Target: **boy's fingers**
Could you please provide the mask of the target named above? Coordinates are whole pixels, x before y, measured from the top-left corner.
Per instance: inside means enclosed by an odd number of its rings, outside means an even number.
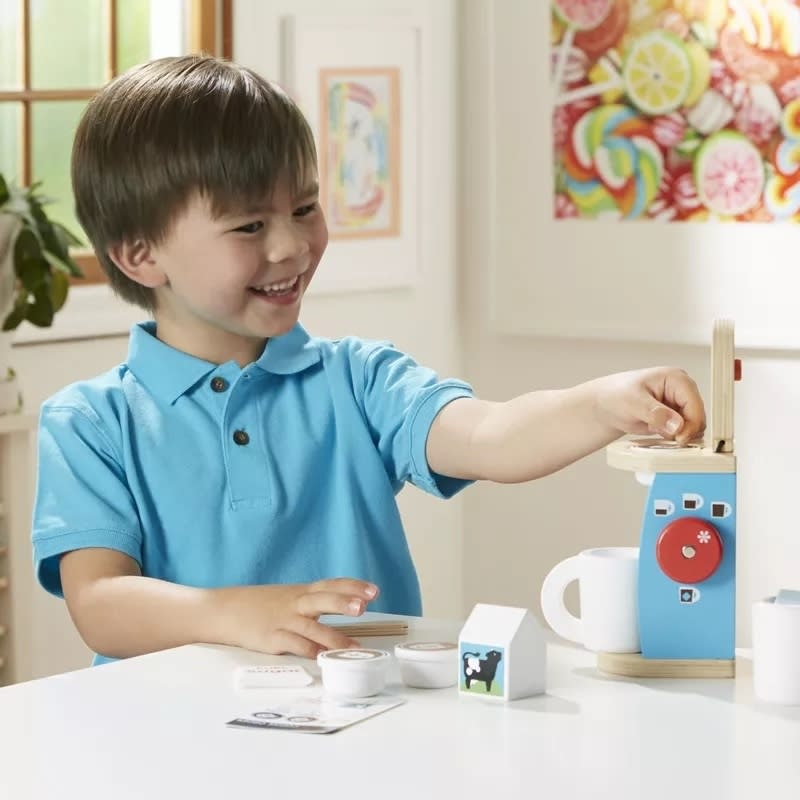
[[[695,438],[705,431],[706,423],[704,408],[702,403],[691,402],[682,407],[681,411],[684,420],[684,424],[677,437],[680,441],[685,442]]]
[[[345,634],[305,616],[297,616],[290,627],[290,632],[298,635],[318,645],[317,652],[321,649],[344,649],[352,647],[358,647],[359,643]]]
[[[330,591],[317,591],[302,595],[297,599],[296,608],[299,613],[308,617],[316,618],[323,614],[339,614],[351,616],[360,616],[366,608],[367,601],[354,594],[349,595]]]
[[[369,582],[355,579],[343,578],[336,578],[317,581],[309,586],[309,592],[313,593],[322,592],[333,592],[353,596],[362,597],[369,601],[377,597],[379,591],[377,586]]]
[[[288,654],[311,659],[315,658],[322,648],[319,644],[293,632],[286,630],[280,630],[275,633],[274,640],[274,646],[269,649],[278,654]]]
[[[704,403],[695,382],[684,371],[678,371],[668,375],[664,389],[664,399],[666,403],[681,414],[683,422],[678,438],[685,441],[693,438],[704,431],[706,422]]]
[[[660,403],[653,403],[652,398],[650,400],[650,406],[647,411],[643,416],[643,420],[654,433],[658,433],[668,438],[672,438],[678,435],[682,430],[685,423],[681,414]]]

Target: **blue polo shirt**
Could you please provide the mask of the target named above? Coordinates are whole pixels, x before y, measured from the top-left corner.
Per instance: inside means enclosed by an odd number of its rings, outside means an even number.
[[[461,381],[443,380],[388,344],[351,338],[334,341],[310,337],[299,323],[288,334],[270,340],[258,360],[241,369],[234,361],[216,365],[175,350],[157,339],[153,322],[133,327],[127,362],[96,378],[65,387],[42,406],[39,433],[39,463],[32,536],[37,577],[46,590],[60,597],[59,556],[79,548],[108,548],[124,552],[139,563],[143,575],[194,587],[307,582],[342,576],[371,580],[382,590],[371,610],[410,614],[421,614],[419,585],[394,497],[407,481],[437,496],[449,497],[468,483],[431,473],[425,457],[426,438],[436,414],[451,400],[472,395],[470,387]]]

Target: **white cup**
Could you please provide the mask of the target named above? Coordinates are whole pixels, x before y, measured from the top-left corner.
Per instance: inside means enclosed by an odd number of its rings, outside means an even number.
[[[395,647],[394,654],[399,663],[402,682],[411,687],[436,689],[452,686],[458,683],[459,667],[458,646],[452,642],[408,642],[398,643]]]
[[[384,650],[361,648],[350,648],[320,652],[317,657],[317,663],[320,667],[323,686],[326,693],[343,698],[364,698],[378,694],[384,689],[390,657],[389,652]]]
[[[609,547],[586,550],[557,564],[546,577],[541,590],[541,605],[545,620],[560,637],[579,643],[593,652],[631,653],[640,651],[637,590],[639,547]],[[572,581],[578,581],[581,613],[579,618],[568,611],[564,603],[564,592]]]
[[[776,603],[774,595],[754,603],[752,609],[753,677],[755,697],[763,701],[788,705],[800,705],[800,603]]]

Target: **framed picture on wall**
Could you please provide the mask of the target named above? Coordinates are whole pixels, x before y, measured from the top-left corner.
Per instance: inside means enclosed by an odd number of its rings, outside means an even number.
[[[800,42],[787,34],[800,26],[800,5],[782,0],[770,4],[702,3],[665,0],[654,2],[549,0],[540,4],[493,3],[491,101],[493,186],[496,208],[493,236],[492,319],[497,330],[516,334],[706,344],[714,318],[734,319],[740,347],[800,348],[795,298],[800,294],[800,274],[796,262],[800,215]]]
[[[283,20],[283,82],[305,112],[313,130],[319,159],[320,199],[328,222],[330,242],[323,267],[316,276],[310,292],[335,292],[408,287],[415,282],[419,249],[418,188],[420,184],[418,152],[421,23],[416,18],[367,16],[326,18],[295,16]]]
[[[400,204],[402,176],[401,148],[400,69],[396,67],[366,67],[349,69],[333,68],[320,70],[319,96],[320,100],[319,163],[321,196],[326,212],[331,239],[397,237],[401,234]]]

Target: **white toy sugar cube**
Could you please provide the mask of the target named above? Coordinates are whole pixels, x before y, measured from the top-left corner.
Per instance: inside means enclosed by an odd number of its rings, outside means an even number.
[[[459,694],[509,701],[543,693],[545,689],[546,663],[546,646],[542,626],[528,609],[486,604],[476,604],[459,634]]]

